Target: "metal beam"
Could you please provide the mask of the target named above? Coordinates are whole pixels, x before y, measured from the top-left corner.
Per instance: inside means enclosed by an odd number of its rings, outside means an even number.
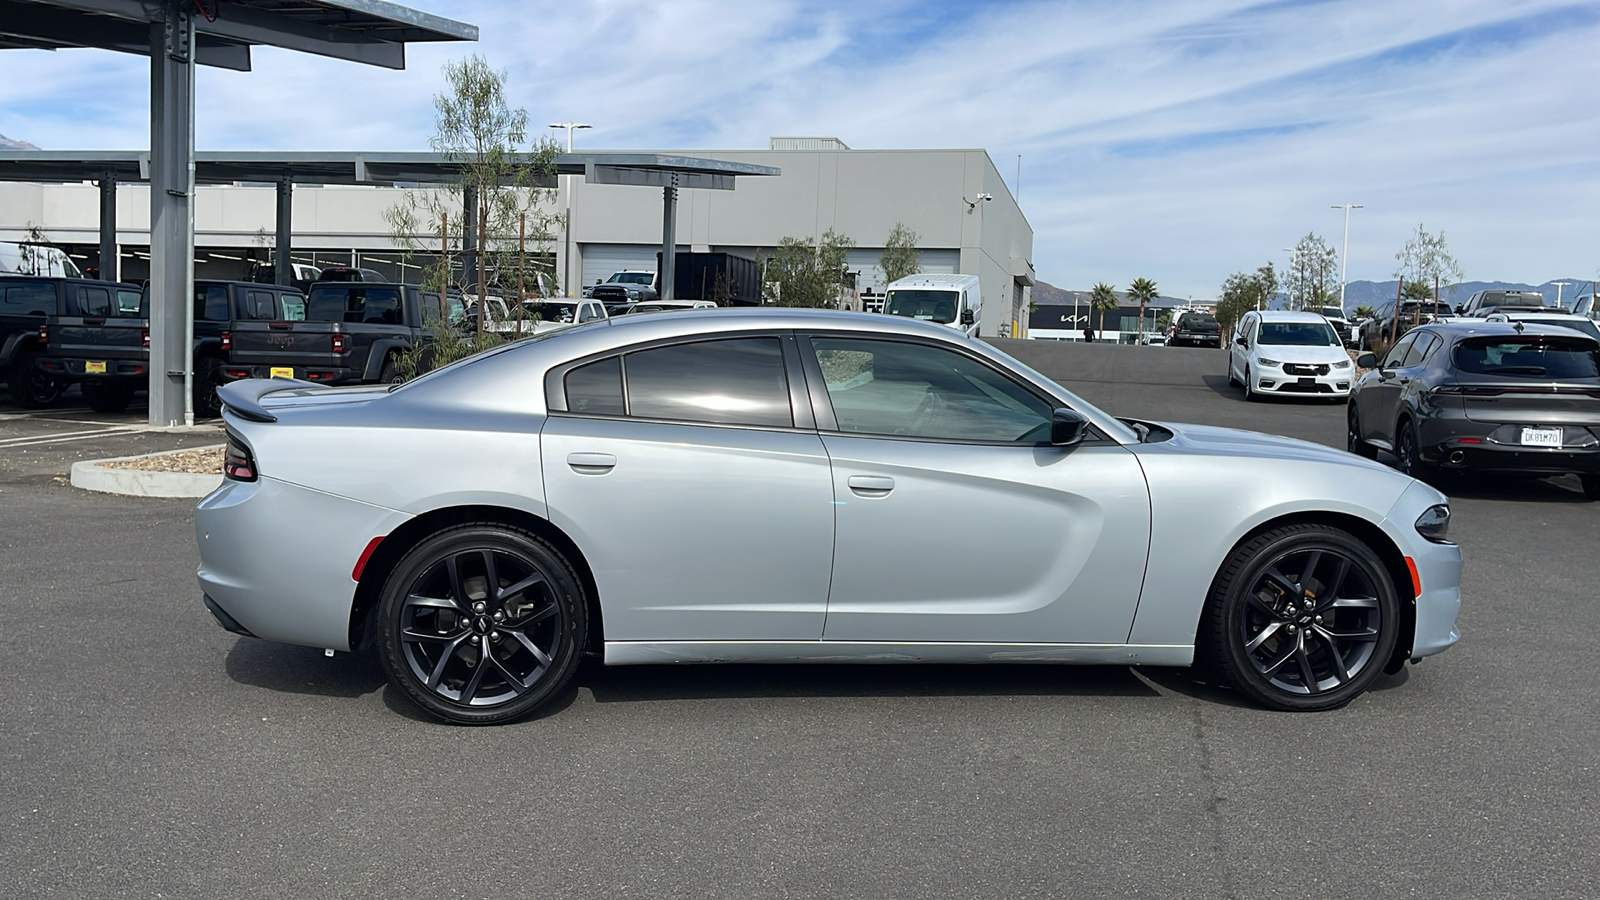
[[[677,187],[669,186],[663,189],[664,204],[663,231],[661,259],[658,274],[660,284],[659,297],[664,300],[675,299],[675,266]]]
[[[288,285],[292,283],[290,260],[292,235],[292,197],[293,183],[289,175],[281,175],[276,184],[276,217],[274,263],[274,283],[281,285]]]
[[[167,0],[165,21],[152,24],[150,34],[152,131],[150,177],[151,250],[149,289],[150,363],[148,421],[153,426],[193,425],[193,412],[188,388],[192,361],[193,231],[194,166],[193,161],[194,85],[195,65],[191,5],[183,0]]]
[[[117,181],[115,173],[110,171],[103,173],[99,182],[100,196],[99,262],[100,277],[103,281],[118,282],[119,256],[117,246],[117,220],[116,203]]]

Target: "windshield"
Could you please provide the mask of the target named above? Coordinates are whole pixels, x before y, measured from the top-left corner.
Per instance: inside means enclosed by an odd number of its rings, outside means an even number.
[[[900,289],[889,291],[884,311],[887,314],[946,324],[953,323],[956,319],[959,294],[953,290]]]
[[[1455,347],[1454,358],[1457,368],[1467,373],[1545,378],[1600,378],[1600,361],[1596,361],[1600,348],[1595,341],[1581,337],[1531,336],[1474,337],[1464,340]]]
[[[1322,307],[1321,314],[1326,317],[1331,318],[1340,319],[1344,318],[1344,313],[1341,309],[1333,307]]]
[[[576,304],[553,301],[545,301],[541,303],[530,303],[524,304],[526,315],[537,321],[560,323],[569,323],[575,320]]]
[[[1339,339],[1330,326],[1324,322],[1270,322],[1262,324],[1259,340],[1259,344],[1302,346],[1340,346]]]
[[[610,279],[611,283],[650,285],[653,281],[653,273],[643,272],[622,272],[613,274]]]

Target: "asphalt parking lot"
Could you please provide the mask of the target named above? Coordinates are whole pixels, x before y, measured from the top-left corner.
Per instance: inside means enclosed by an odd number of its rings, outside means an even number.
[[[10,688],[0,698],[3,895],[13,897],[1060,897],[1592,897],[1600,874],[1600,727],[1591,659],[1599,510],[1568,480],[1471,482],[1450,486],[1466,565],[1460,646],[1400,673],[1341,711],[1304,715],[1265,712],[1174,670],[1031,667],[862,667],[586,668],[551,715],[508,727],[464,730],[421,719],[366,658],[239,639],[218,629],[198,603],[191,502],[87,494],[63,483],[72,460],[218,442],[216,435],[105,430],[139,423],[142,409],[109,418],[69,409],[28,417],[0,404],[0,613]],[[1342,446],[1344,407],[1306,402],[1247,403],[1225,383],[1219,351],[996,342],[1115,414],[1255,428]]]

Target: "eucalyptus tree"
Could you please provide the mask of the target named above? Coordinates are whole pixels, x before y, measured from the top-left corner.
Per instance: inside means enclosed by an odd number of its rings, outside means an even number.
[[[886,284],[890,283],[918,272],[920,265],[919,252],[917,246],[920,235],[901,222],[896,222],[886,239],[879,263]]]

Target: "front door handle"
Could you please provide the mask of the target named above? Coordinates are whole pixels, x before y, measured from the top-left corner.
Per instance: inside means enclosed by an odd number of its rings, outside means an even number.
[[[896,485],[892,478],[885,476],[856,475],[848,478],[847,483],[853,492],[864,497],[880,497],[885,496],[891,492]]]
[[[617,460],[614,454],[594,452],[573,452],[568,455],[567,462],[572,469],[581,474],[606,474],[615,467]]]

